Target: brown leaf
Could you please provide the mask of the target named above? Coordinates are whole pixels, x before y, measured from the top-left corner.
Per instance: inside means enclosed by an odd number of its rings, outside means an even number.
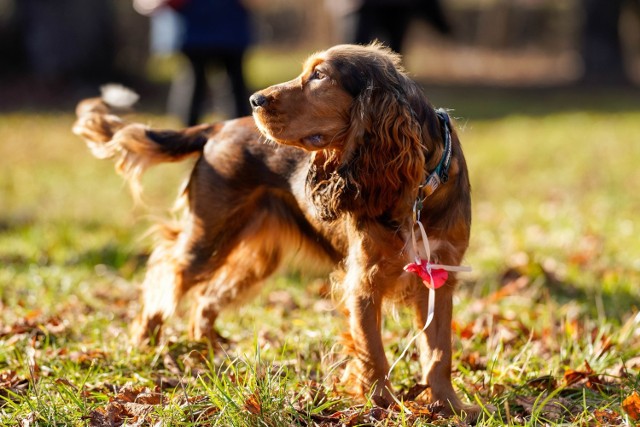
[[[154,410],[153,405],[147,405],[149,404],[127,402],[124,405],[127,417],[132,418],[140,423],[141,426],[143,424],[148,425],[145,421],[148,415]]]
[[[409,410],[414,416],[421,417],[425,417],[434,418],[434,410],[435,406],[430,404],[423,404],[418,402],[412,401],[403,402],[405,408]]]
[[[253,414],[257,415],[262,412],[261,403],[259,394],[256,391],[245,399],[244,405],[244,409]]]
[[[136,398],[135,403],[139,404],[154,405],[162,405],[166,403],[164,398],[161,393],[153,392],[141,392]]]
[[[122,424],[126,418],[126,412],[124,406],[116,402],[109,403],[106,408],[97,408],[90,413],[85,419],[89,421],[89,426],[94,427],[107,427],[118,426]]]
[[[486,301],[490,303],[495,303],[509,296],[516,295],[518,294],[530,284],[530,278],[521,274],[520,272],[514,269],[510,269],[503,274],[502,284],[503,286],[495,292],[487,297]]]
[[[500,396],[504,394],[507,390],[507,386],[503,384],[498,383],[494,383],[491,387],[491,396],[494,397]]]
[[[527,381],[527,385],[533,388],[543,391],[549,391],[554,389],[558,386],[554,377],[550,375],[547,375],[539,377]]]
[[[565,372],[564,376],[564,380],[567,386],[573,385],[587,379],[593,375],[593,371],[587,361],[585,361],[585,370],[583,371],[569,369]]]
[[[387,419],[389,415],[389,411],[386,409],[378,407],[372,407],[368,412],[365,417],[365,420],[369,421],[369,420],[374,422],[377,421],[381,421]]]
[[[154,377],[154,382],[159,389],[164,390],[169,389],[173,389],[177,387],[182,384],[181,380],[177,378],[164,376],[162,375],[158,375]]]
[[[43,337],[47,335],[59,335],[66,331],[66,324],[58,317],[54,316],[44,319],[40,318],[41,312],[36,310],[36,311],[31,312],[24,318],[10,326],[6,326],[0,329],[0,337],[5,338],[3,337],[21,336],[25,335],[33,337]]]
[[[150,415],[154,410],[154,406],[166,404],[167,402],[163,395],[159,392],[150,390],[148,387],[136,387],[130,384],[123,386],[104,408],[98,408],[91,412],[85,419],[88,420],[91,427],[101,427],[122,425],[126,420],[127,425],[133,426],[137,426],[153,424],[154,421]]]
[[[74,351],[69,354],[69,359],[74,362],[84,366],[91,365],[94,361],[98,360],[102,360],[106,359],[106,353],[100,350],[91,349],[93,350],[79,351]]]
[[[117,395],[111,399],[123,402],[135,402],[137,396],[145,390],[149,390],[145,387],[135,387],[130,384],[126,384],[119,390]]]
[[[567,415],[571,415],[572,404],[570,400],[561,397],[557,398],[552,398],[547,400],[544,396],[517,396],[515,400],[517,404],[523,407],[526,413],[530,415],[536,412],[538,412],[550,420],[557,420]],[[544,401],[544,406],[540,407],[540,406]]]
[[[565,372],[564,379],[567,386],[582,385],[590,389],[598,391],[602,391],[605,385],[601,378],[597,375],[594,372],[586,360],[585,363],[585,371],[572,370],[570,369]]]
[[[622,404],[622,407],[632,420],[636,421],[640,420],[640,397],[635,390],[632,394],[625,398]]]
[[[404,393],[401,397],[401,401],[413,401],[417,399],[423,392],[429,389],[429,385],[425,384],[416,383]]]
[[[178,363],[175,359],[170,353],[166,353],[163,357],[163,363],[166,369],[170,372],[176,375],[180,376],[184,373],[183,372],[180,368]]]
[[[476,351],[467,354],[463,354],[461,358],[460,357],[460,362],[465,365],[468,369],[472,371],[485,370],[487,366],[487,357],[480,355],[480,353]]]
[[[9,389],[14,387],[23,381],[27,381],[19,378],[16,372],[11,370],[0,372],[0,389]]]
[[[624,422],[622,418],[617,412],[609,409],[596,409],[593,414],[595,418],[599,425],[607,426],[620,425]]]
[[[28,379],[19,377],[15,371],[11,370],[0,372],[0,408],[6,403],[6,399],[11,399],[12,396],[16,394],[22,394],[28,389],[29,383]]]

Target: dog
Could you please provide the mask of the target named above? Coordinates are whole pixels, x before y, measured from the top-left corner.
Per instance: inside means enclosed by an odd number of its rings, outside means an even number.
[[[79,103],[73,132],[85,139],[97,157],[115,159],[117,168],[138,192],[140,175],[151,165],[196,157],[195,165],[185,190],[188,206],[180,227],[166,231],[164,239],[152,252],[142,287],[141,310],[132,333],[136,342],[158,342],[163,324],[189,289],[197,287],[189,328],[192,339],[220,340],[213,324],[220,312],[249,296],[292,252],[302,252],[305,259],[330,262],[337,272],[332,276],[348,318],[352,359],[347,371],[361,395],[373,397],[379,402],[392,403],[394,396],[381,335],[383,301],[411,306],[415,311],[423,383],[428,384],[431,402],[441,402],[448,412],[476,417],[480,408],[462,403],[451,383],[452,355],[452,296],[457,282],[455,270],[444,277],[442,286],[433,292],[434,283],[408,272],[407,264],[427,263],[421,272],[431,277],[430,263],[459,267],[469,243],[471,219],[470,182],[459,138],[446,112],[434,109],[419,87],[403,70],[400,56],[380,44],[361,45],[339,45],[310,56],[296,79],[261,90],[249,97],[254,116],[180,130],[158,130],[124,120],[113,112],[127,108],[131,100],[88,99]],[[135,98],[134,94],[123,91],[125,98]]]

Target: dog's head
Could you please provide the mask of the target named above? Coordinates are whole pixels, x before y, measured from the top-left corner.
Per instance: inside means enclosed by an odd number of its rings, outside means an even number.
[[[323,206],[327,217],[335,217],[340,210],[364,210],[367,215],[376,217],[384,214],[403,197],[409,190],[415,196],[419,183],[424,179],[425,153],[430,147],[431,135],[439,135],[436,115],[418,85],[407,77],[400,63],[400,56],[379,44],[364,45],[339,45],[308,57],[301,74],[293,80],[267,88],[252,95],[250,99],[256,124],[265,136],[276,143],[294,146],[310,151],[321,152],[319,164],[325,169],[312,184],[316,194],[323,189],[330,193]]]

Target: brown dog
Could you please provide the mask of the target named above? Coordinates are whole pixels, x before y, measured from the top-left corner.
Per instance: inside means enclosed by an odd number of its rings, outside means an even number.
[[[335,275],[347,312],[354,356],[349,372],[355,376],[360,392],[391,401],[393,391],[388,379],[389,366],[381,337],[382,301],[408,304],[416,310],[415,324],[422,328],[428,317],[429,290],[418,278],[402,269],[413,260],[426,257],[420,233],[412,246],[410,238],[419,218],[429,237],[431,261],[458,267],[468,246],[471,216],[469,179],[462,149],[446,113],[436,112],[420,89],[401,69],[399,56],[377,44],[367,46],[341,45],[311,56],[297,79],[262,90],[251,97],[254,116],[212,125],[202,125],[179,131],[156,131],[139,124],[129,124],[109,112],[109,105],[97,98],[81,102],[73,132],[85,138],[99,157],[115,157],[118,170],[135,183],[145,168],[160,162],[177,161],[191,155],[198,157],[186,191],[188,210],[180,229],[173,230],[151,256],[142,289],[142,309],[134,331],[137,341],[157,340],[164,320],[173,313],[178,301],[190,288],[199,285],[190,328],[193,339],[218,339],[213,325],[220,311],[236,303],[272,274],[287,255],[303,249],[306,257],[328,260],[342,273]],[[451,384],[451,341],[452,297],[456,283],[455,274],[450,274],[444,285],[436,291],[434,320],[418,339],[421,351],[422,381],[430,385],[431,401],[439,401],[451,410],[475,416],[479,409],[462,404]]]

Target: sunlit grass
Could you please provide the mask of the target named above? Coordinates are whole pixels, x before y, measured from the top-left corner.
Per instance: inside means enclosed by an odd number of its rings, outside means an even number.
[[[356,407],[338,383],[344,362],[337,341],[346,324],[321,295],[322,282],[299,275],[275,277],[255,301],[220,318],[219,330],[237,344],[224,351],[186,342],[184,319],[174,318],[167,329],[168,345],[147,351],[130,346],[127,329],[137,309],[137,286],[151,242],[141,237],[157,215],[169,208],[189,165],[160,166],[145,179],[148,207],[135,206],[111,164],[93,159],[81,141],[70,133],[72,115],[15,113],[0,117],[0,365],[0,374],[15,373],[17,381],[0,382],[0,424],[15,425],[29,421],[43,425],[91,425],[91,416],[117,401],[122,386],[159,388],[167,402],[151,406],[150,421],[163,419],[167,425],[195,425],[206,420],[213,425],[286,425],[315,422],[333,413],[363,423],[373,416],[369,406]],[[454,384],[468,400],[490,401],[501,411],[483,425],[537,424],[555,416],[544,403],[554,402],[571,406],[571,413],[554,418],[594,424],[594,410],[612,410],[623,419],[622,400],[639,387],[640,321],[640,252],[637,185],[640,181],[640,146],[637,141],[640,111],[560,112],[534,116],[515,115],[483,120],[459,116],[458,123],[471,173],[474,203],[472,242],[465,262],[475,270],[464,278],[456,298]],[[384,320],[390,360],[396,358],[413,333],[410,314],[403,311]],[[411,350],[393,373],[393,382],[403,391],[415,384],[419,375],[415,350]],[[568,370],[586,371],[585,360],[604,384],[601,388],[566,383],[564,375]],[[143,117],[143,121],[162,126],[176,126],[166,117]],[[409,412],[402,412],[386,425],[408,425]],[[429,418],[415,425],[429,425]]]

